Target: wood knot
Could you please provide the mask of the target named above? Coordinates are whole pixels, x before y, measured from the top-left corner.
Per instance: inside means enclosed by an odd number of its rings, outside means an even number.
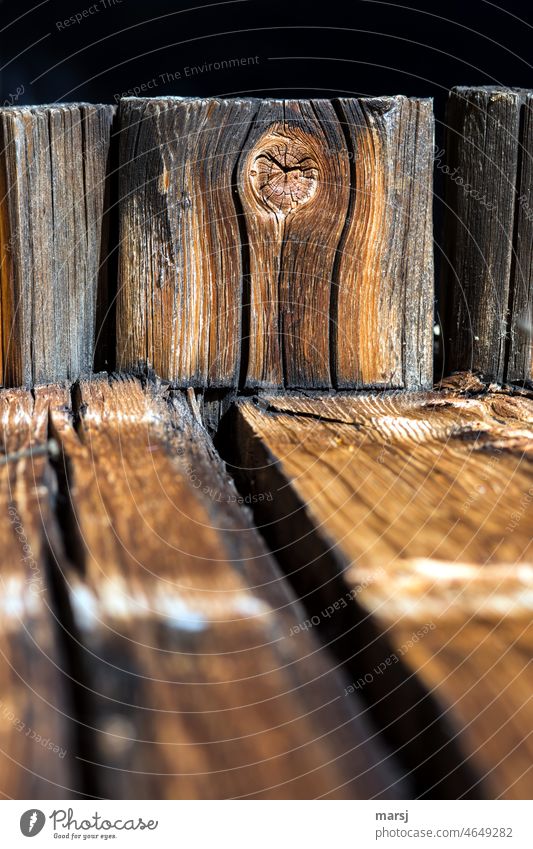
[[[285,216],[310,200],[316,192],[318,181],[318,163],[307,147],[299,141],[290,139],[274,141],[258,150],[252,160],[249,173],[253,191],[259,202],[275,213]]]

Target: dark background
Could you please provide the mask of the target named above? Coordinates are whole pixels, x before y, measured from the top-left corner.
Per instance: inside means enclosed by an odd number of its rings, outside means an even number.
[[[0,19],[2,100],[24,85],[19,104],[83,100],[111,102],[116,94],[157,77],[157,86],[145,94],[294,96],[371,95],[405,94],[434,97],[439,118],[447,91],[452,85],[497,84],[533,87],[533,12],[530,1],[505,0],[505,9],[485,0],[398,3],[361,0],[349,3],[324,2],[316,6],[305,2],[245,0],[209,3],[162,0],[39,0],[35,3],[0,0]],[[247,56],[259,58],[256,64],[225,70],[208,71],[186,78],[185,67]],[[96,4],[100,9],[77,24],[59,29],[57,23]],[[182,78],[165,84],[159,75],[180,72]]]
[[[34,3],[0,0],[1,101],[6,105],[80,100],[114,102],[123,91],[152,83],[141,95],[316,97],[403,94],[435,98],[437,146],[443,146],[446,94],[453,85],[501,85],[533,88],[533,10],[530,0],[505,0],[505,8],[487,0],[449,0],[445,2],[358,0],[354,2],[322,2],[319,6],[300,1],[229,0],[209,3],[154,0],[38,0]],[[442,173],[435,174],[435,220],[437,273],[441,262]],[[249,64],[223,70],[210,69],[187,75],[186,68],[247,57],[254,60]],[[96,6],[99,10],[68,26],[64,23],[69,17]],[[165,82],[164,74],[176,77]]]

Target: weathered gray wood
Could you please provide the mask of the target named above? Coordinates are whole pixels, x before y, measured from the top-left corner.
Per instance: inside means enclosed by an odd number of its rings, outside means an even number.
[[[2,199],[1,230],[1,312],[3,372],[5,383],[16,386],[77,377],[92,370],[98,276],[102,254],[101,229],[110,133],[114,107],[83,104],[37,107],[11,107],[0,109],[0,192]]]
[[[305,616],[254,529],[200,422],[196,401],[190,396],[190,408],[181,393],[170,393],[131,378],[83,381],[75,400],[80,423],[74,431],[68,397],[62,388],[48,388],[52,429],[63,450],[68,477],[61,487],[73,540],[61,567],[72,611],[90,740],[81,761],[90,768],[97,793],[114,798],[306,798],[324,796],[347,798],[398,795],[395,772],[357,706],[342,698],[343,680],[334,669],[326,650],[310,634],[300,641],[292,640],[291,628]]]
[[[519,381],[532,377],[531,321],[533,210],[530,195],[532,183],[531,157],[533,153],[529,95],[526,91],[503,88],[455,88],[450,94],[447,115],[448,131],[446,149],[438,164],[445,176],[447,209],[445,221],[445,260],[443,266],[443,299],[445,303],[445,346],[448,371],[471,369],[500,382],[508,379]]]

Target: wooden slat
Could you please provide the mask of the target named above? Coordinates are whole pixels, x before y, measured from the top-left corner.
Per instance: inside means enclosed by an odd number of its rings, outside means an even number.
[[[531,181],[531,158],[530,95],[522,90],[483,87],[454,89],[450,94],[447,115],[448,132],[446,148],[438,164],[445,176],[447,211],[445,221],[445,260],[443,264],[443,296],[445,303],[445,339],[448,370],[471,369],[497,381],[530,379],[533,373],[533,351],[531,339],[531,303],[533,284],[531,269],[531,248],[533,236],[533,218],[529,196]]]
[[[240,359],[242,282],[243,273],[239,219],[233,196],[233,173],[257,106],[254,101],[174,98],[148,100],[127,97],[120,105],[120,269],[117,320],[117,363],[125,371],[147,362],[158,374],[180,386],[233,386],[237,383]]]
[[[509,344],[506,380],[518,382],[533,378],[533,174],[533,92],[523,92],[524,101],[521,110],[521,117],[518,156],[518,171],[516,191],[514,252],[511,273],[511,297],[509,323]]]
[[[430,102],[399,97],[337,101],[153,99],[126,98],[121,104],[120,271],[118,306],[117,363],[122,370],[150,369],[179,387],[289,387],[426,386],[430,383],[433,295],[431,236],[431,161],[433,122]]]
[[[0,168],[1,312],[3,367],[3,382],[15,386],[77,377],[92,370],[94,346],[96,305],[100,260],[105,257],[106,246],[101,244],[101,228],[111,125],[115,107],[59,104],[47,107],[11,107],[0,109]]]
[[[355,677],[352,692],[384,703],[375,707],[385,726],[386,722],[416,766],[416,753],[409,752],[409,742],[424,738],[419,707],[433,704],[433,717],[428,719],[429,740],[414,773],[424,794],[451,792],[453,798],[474,789],[490,797],[527,798],[531,781],[533,713],[528,675],[533,645],[531,614],[533,487],[533,399],[496,391],[488,393],[474,379],[461,391],[314,398],[272,396],[239,404],[236,458],[253,493],[269,487],[273,492],[273,501],[255,508],[265,533],[278,541],[278,557],[288,550],[291,571],[301,596],[312,600],[316,613],[350,592],[371,616],[376,629],[362,651],[354,643],[356,613],[331,612],[323,623],[335,636]],[[454,740],[456,765],[449,766],[450,788],[440,768],[423,773],[424,759],[432,758],[431,741],[448,732]],[[412,707],[411,728],[403,731],[399,719],[411,712],[407,682],[412,672],[424,689]],[[462,771],[465,766],[472,771],[472,785]]]
[[[74,724],[67,665],[61,648],[51,592],[43,518],[47,518],[48,534],[54,533],[45,481],[47,433],[47,405],[24,390],[0,391],[1,445],[0,464],[0,544],[2,552],[0,571],[0,795],[5,798],[64,798],[82,790],[76,758],[76,728]]]
[[[63,567],[80,644],[79,667],[87,685],[87,709],[93,737],[86,756],[100,794],[112,797],[199,798],[254,797],[369,797],[399,792],[381,749],[361,714],[361,706],[352,706],[342,697],[344,682],[312,635],[298,642],[291,638],[291,627],[304,616],[242,510],[201,425],[192,416],[181,394],[160,391],[128,378],[82,382],[77,404],[80,418],[75,430],[64,393],[58,389],[51,401],[52,429],[64,452],[72,514],[69,553],[74,563]]]
[[[345,132],[352,169],[350,207],[339,251],[333,294],[332,326],[335,383],[340,388],[359,386],[421,388],[430,386],[432,381],[433,285],[432,209],[433,117],[431,101],[400,97],[339,99],[339,116]]]

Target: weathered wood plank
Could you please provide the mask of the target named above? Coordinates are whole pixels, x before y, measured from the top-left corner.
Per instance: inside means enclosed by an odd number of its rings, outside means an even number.
[[[125,371],[148,363],[159,375],[179,386],[195,385],[220,387],[236,385],[240,363],[242,283],[243,274],[239,217],[233,195],[233,173],[257,106],[253,100],[235,100],[172,98],[149,100],[128,97],[120,104],[120,255],[117,342],[117,363]]]
[[[14,386],[75,378],[92,370],[94,346],[96,304],[100,261],[107,248],[101,244],[101,227],[111,124],[115,107],[82,104],[38,107],[9,107],[0,109],[0,218],[1,264],[0,268],[3,377],[5,383]]]
[[[56,624],[47,560],[47,543],[42,521],[46,516],[49,533],[54,533],[46,485],[47,405],[24,390],[0,391],[1,450],[0,459],[0,542],[2,553],[0,572],[0,795],[5,798],[64,798],[82,790],[76,759],[75,728],[72,718],[73,708],[69,696],[70,684]]]
[[[331,383],[329,334],[331,285],[339,242],[347,214],[350,190],[349,163],[342,130],[331,101],[274,101],[261,101],[239,168],[237,182],[243,208],[250,253],[250,330],[246,385],[268,387],[290,386],[329,387]]]
[[[474,379],[464,393],[456,391],[315,398],[268,396],[255,405],[250,400],[239,404],[236,458],[253,493],[269,487],[274,497],[270,503],[255,506],[263,531],[275,540],[279,558],[285,556],[299,593],[321,619],[321,611],[352,593],[352,613],[330,611],[322,625],[355,677],[351,691],[375,703],[374,711],[411,764],[420,793],[457,796],[478,791],[489,797],[527,798],[531,780],[533,713],[529,684],[533,636],[531,612],[533,489],[533,399],[497,391],[486,393]],[[353,643],[361,628],[368,642],[361,650]],[[410,696],[409,681],[423,688]],[[370,622],[356,610],[359,606],[371,614]],[[425,718],[420,712],[423,705],[432,709]],[[447,750],[449,763],[438,758]]]
[[[529,194],[531,187],[531,127],[529,94],[522,90],[482,87],[454,89],[450,94],[447,115],[448,131],[445,162],[440,163],[446,182],[445,250],[446,256],[443,266],[443,297],[445,304],[445,340],[447,368],[453,370],[471,369],[500,382],[507,380],[522,381],[532,377],[531,315],[533,218]]]
[[[342,681],[313,635],[296,643],[290,629],[304,615],[243,512],[201,425],[193,417],[180,393],[166,393],[128,378],[82,382],[78,402],[80,418],[74,430],[65,394],[58,390],[51,402],[52,429],[64,452],[71,512],[73,565],[64,567],[80,647],[79,663],[86,680],[92,740],[90,763],[98,791],[107,797],[206,798],[247,797],[365,797],[394,794],[394,778],[364,720],[342,697]]]
[[[431,336],[433,301],[431,236],[431,159],[433,122],[430,102],[399,97],[367,100],[269,100],[125,99],[121,104],[120,272],[118,310],[117,363],[122,370],[149,368],[179,387],[288,387],[427,386],[431,379]]]
[[[506,380],[517,382],[533,379],[533,92],[524,92],[524,100],[521,110],[520,134],[518,142],[518,173],[516,191],[514,252],[510,285],[511,291]]]
[[[332,312],[334,381],[339,388],[366,387],[430,387],[432,380],[433,279],[432,211],[433,124],[432,101],[399,96],[386,98],[339,99],[338,105],[339,116],[345,132],[352,169],[350,205],[337,260]]]

